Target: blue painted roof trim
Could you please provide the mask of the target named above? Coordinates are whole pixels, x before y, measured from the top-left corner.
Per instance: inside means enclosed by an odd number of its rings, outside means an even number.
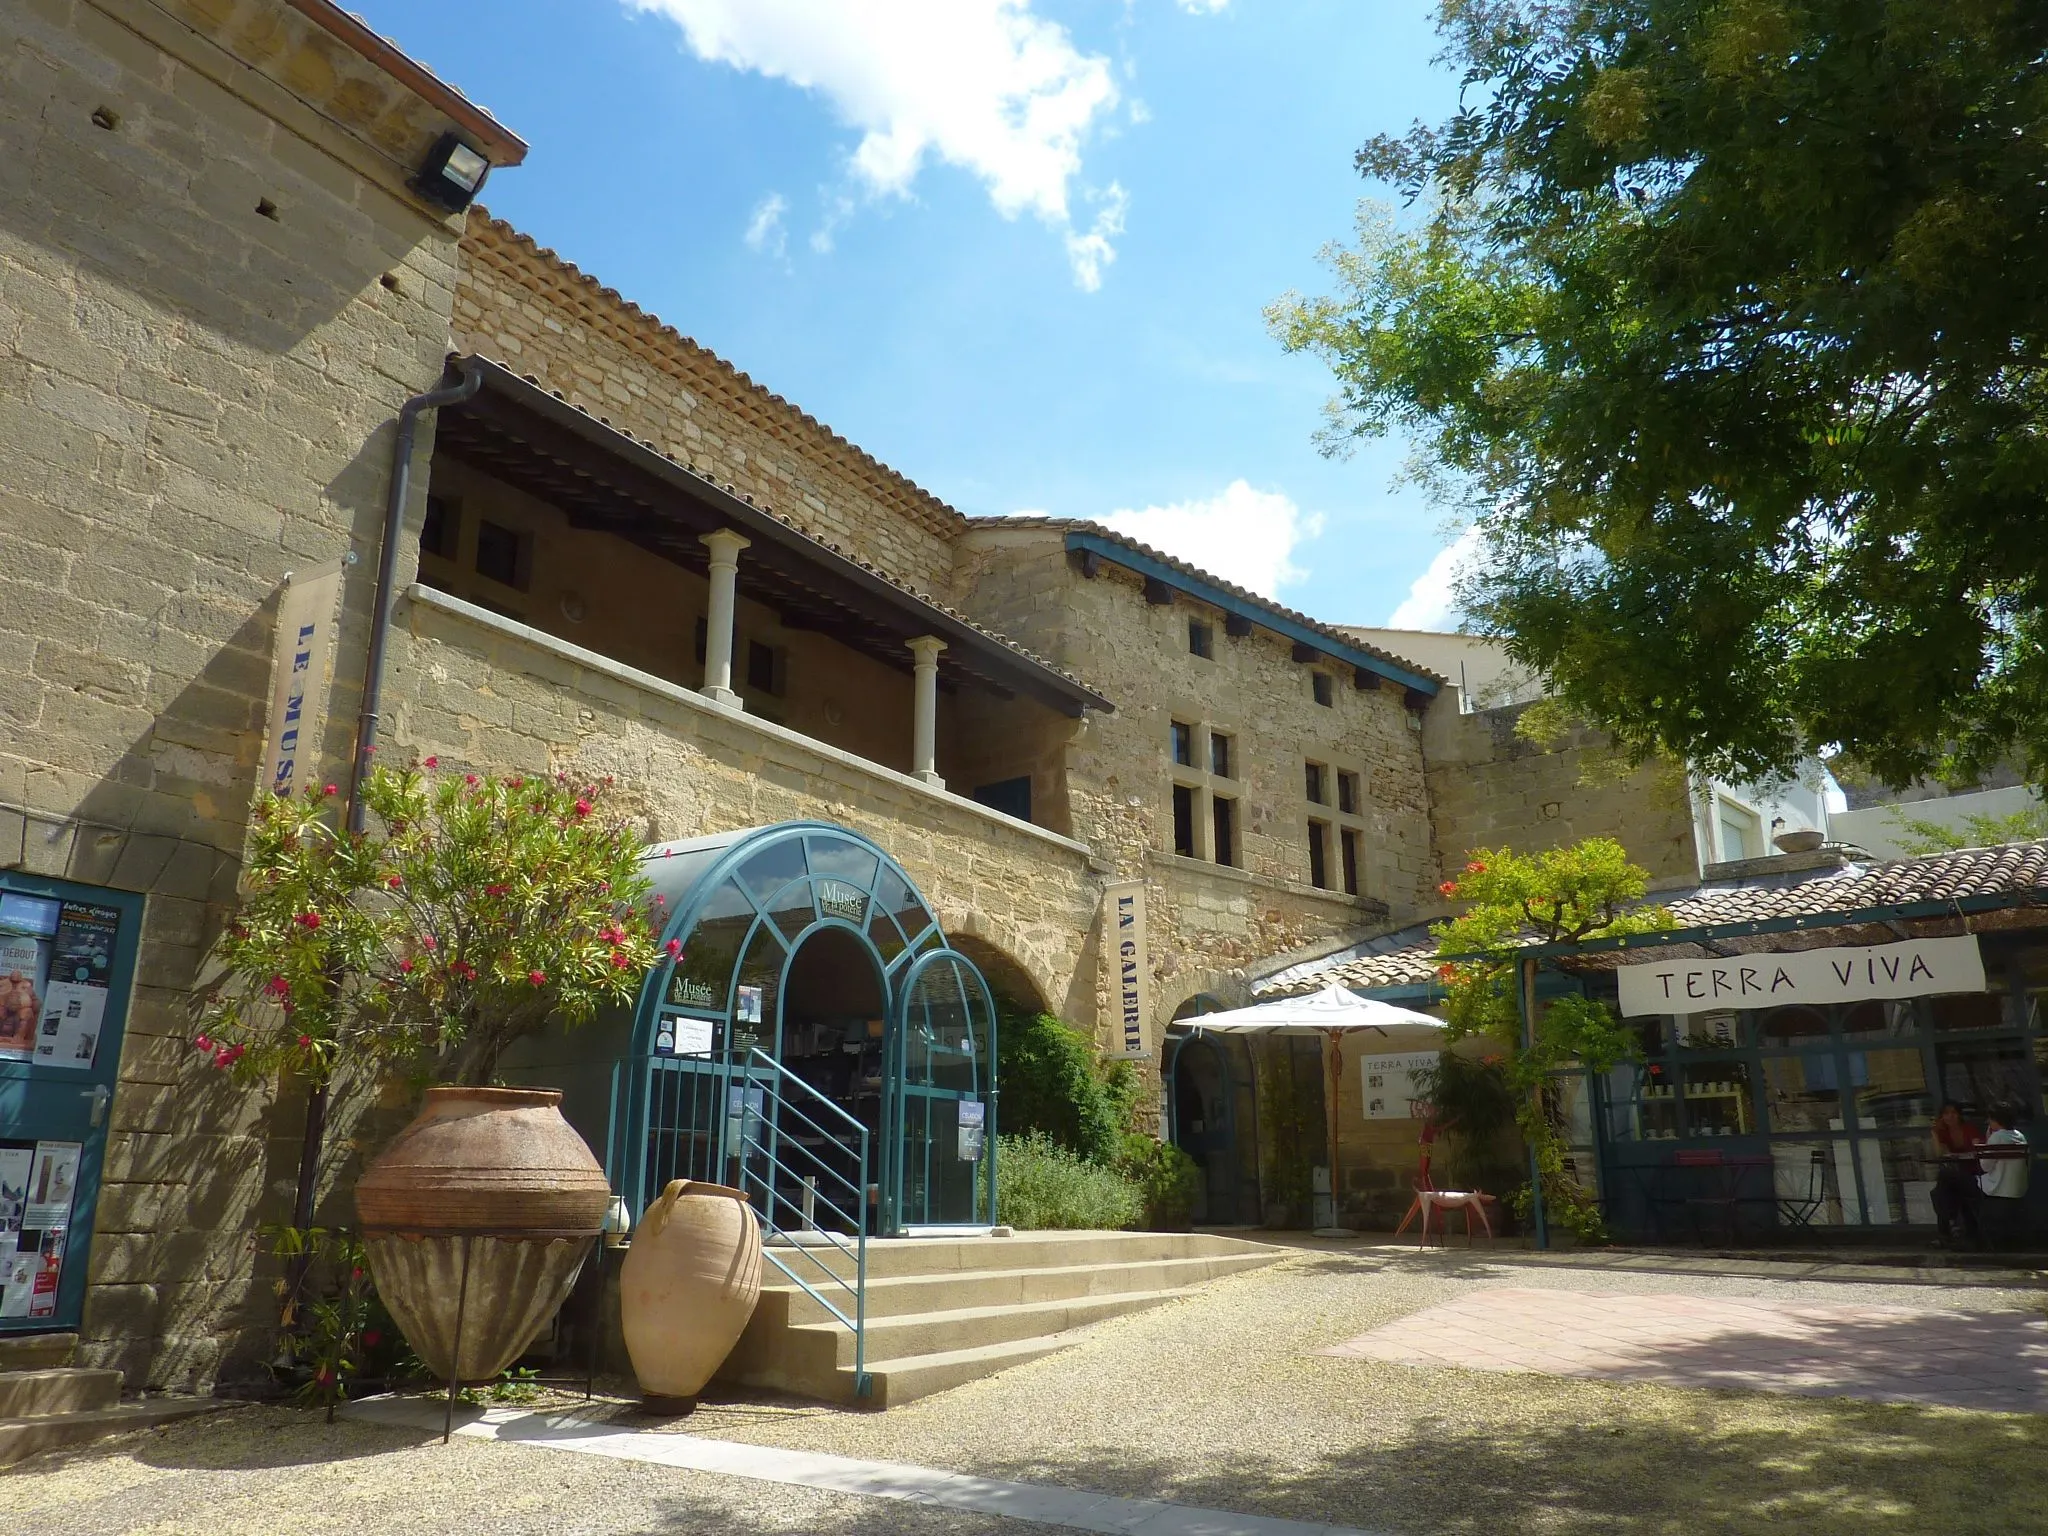
[[[1064,538],[1068,552],[1085,551],[1140,575],[1157,580],[1232,615],[1249,620],[1286,639],[1309,645],[1333,660],[1361,667],[1408,688],[1433,697],[1441,691],[1442,683],[1309,626],[1275,608],[1244,597],[1135,550],[1118,541],[1087,532],[1069,531]]]

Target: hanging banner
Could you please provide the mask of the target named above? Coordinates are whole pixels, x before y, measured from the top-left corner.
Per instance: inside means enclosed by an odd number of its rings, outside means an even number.
[[[1986,979],[1976,935],[1911,940],[1872,947],[1846,947],[1625,966],[1617,970],[1622,1015],[1690,1014],[1728,1008],[1765,1008],[1796,1004],[1814,1005],[1986,991]]]
[[[1106,947],[1112,972],[1112,990],[1124,1058],[1149,1058],[1146,1024],[1149,1013],[1149,960],[1146,937],[1145,883],[1126,882],[1109,885],[1105,891],[1105,910],[1108,926]]]
[[[258,794],[294,794],[316,774],[328,670],[336,625],[343,559],[339,557],[290,577],[280,601],[275,637],[274,675],[263,766],[258,781]]]

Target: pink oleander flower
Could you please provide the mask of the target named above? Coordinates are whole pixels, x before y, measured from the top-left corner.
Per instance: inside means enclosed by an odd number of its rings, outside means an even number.
[[[543,986],[547,980],[545,972],[539,969],[528,972],[528,981],[535,987]]]
[[[671,960],[680,960],[685,950],[681,940],[677,938],[672,938],[667,941],[665,948]]]
[[[430,770],[438,768],[438,756],[428,756],[423,761],[423,766]]]
[[[594,807],[591,801],[586,798],[579,798],[575,803],[574,808],[575,814],[579,819],[587,817],[591,814]]]

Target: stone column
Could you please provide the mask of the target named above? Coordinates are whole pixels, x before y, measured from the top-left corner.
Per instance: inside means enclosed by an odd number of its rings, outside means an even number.
[[[915,777],[936,787],[944,787],[944,781],[936,771],[937,656],[946,648],[946,643],[931,635],[909,640],[908,646],[914,657],[914,706],[912,772]]]
[[[749,546],[750,540],[730,530],[721,529],[700,537],[710,553],[709,597],[703,694],[715,703],[734,710],[744,709],[743,702],[731,686],[738,553]]]

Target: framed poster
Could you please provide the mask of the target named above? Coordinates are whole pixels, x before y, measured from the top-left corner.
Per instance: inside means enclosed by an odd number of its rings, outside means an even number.
[[[1363,1056],[1361,1061],[1364,1118],[1368,1120],[1397,1119],[1417,1120],[1424,1117],[1426,1100],[1420,1079],[1435,1068],[1441,1052],[1429,1051]]]

